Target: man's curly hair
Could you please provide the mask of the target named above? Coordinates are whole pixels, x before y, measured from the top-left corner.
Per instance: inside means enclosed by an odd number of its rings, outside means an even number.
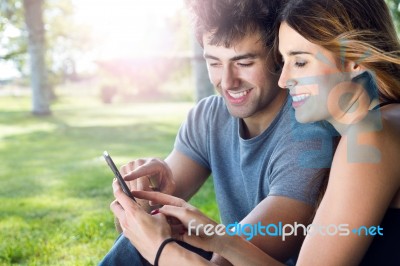
[[[196,38],[203,47],[203,33],[211,33],[209,44],[214,45],[222,45],[229,48],[236,42],[244,38],[247,34],[251,34],[255,32],[259,32],[263,43],[268,47],[272,47],[276,28],[277,18],[280,10],[286,1],[284,0],[186,0],[186,3],[193,15]]]

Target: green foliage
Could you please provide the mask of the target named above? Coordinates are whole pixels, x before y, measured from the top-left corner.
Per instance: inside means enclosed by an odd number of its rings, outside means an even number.
[[[46,57],[46,64],[48,67],[48,72],[52,85],[62,82],[65,76],[75,76],[75,60],[88,50],[91,43],[89,29],[83,25],[78,25],[72,20],[74,8],[71,0],[43,0],[44,4],[44,9],[43,14],[45,22],[46,34],[46,46],[47,50]],[[23,0],[9,0],[5,1],[1,0],[0,5],[0,45],[3,45],[5,49],[0,55],[0,59],[13,61],[18,69],[23,75],[29,75],[28,60],[28,41],[24,17]],[[18,36],[5,36],[1,35],[8,26],[20,32]]]
[[[4,48],[0,55],[0,60],[9,60],[13,61],[15,65],[21,73],[25,73],[24,68],[26,68],[27,56],[28,51],[26,38],[23,36],[22,31],[24,28],[24,19],[22,7],[22,1],[18,0],[10,0],[6,1],[0,1],[0,45]],[[15,34],[11,36],[4,34],[11,29],[15,32],[19,32],[19,34]]]
[[[385,0],[390,10],[393,20],[395,26],[398,34],[400,33],[400,9],[399,11],[400,0]]]
[[[90,98],[61,98],[53,107],[54,117],[39,118],[29,115],[29,98],[0,97],[0,148],[1,160],[0,183],[0,265],[95,265],[109,249],[117,236],[113,223],[113,216],[109,209],[109,204],[112,200],[111,183],[113,176],[101,157],[103,150],[108,150],[118,166],[137,157],[155,156],[162,157],[167,155],[171,148],[180,123],[185,117],[192,103],[157,103],[153,104],[111,105],[104,106]],[[218,221],[218,213],[213,192],[212,180],[208,180],[200,192],[191,202]]]

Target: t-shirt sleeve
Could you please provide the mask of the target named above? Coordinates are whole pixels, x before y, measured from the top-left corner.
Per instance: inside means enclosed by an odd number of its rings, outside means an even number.
[[[213,111],[210,105],[210,99],[206,98],[199,102],[195,107],[191,109],[188,115],[187,119],[181,126],[177,135],[174,146],[175,149],[184,154],[207,169],[211,169],[210,168],[207,140],[209,133],[209,113]]]
[[[276,149],[271,160],[269,180],[270,178],[270,191],[269,195],[284,196],[305,202],[309,204],[315,204],[317,198],[320,192],[320,188],[323,181],[328,176],[334,151],[333,135],[321,126],[315,123],[311,124],[304,124],[287,133],[285,137],[280,139],[279,149]]]

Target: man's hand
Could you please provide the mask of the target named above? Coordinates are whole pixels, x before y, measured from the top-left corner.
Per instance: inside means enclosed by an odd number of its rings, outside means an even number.
[[[204,182],[210,173],[209,170],[198,164],[183,154],[175,150],[173,150],[164,161],[164,160],[154,158],[142,159],[138,159],[127,164],[121,167],[120,171],[131,191],[158,191],[188,200],[200,187]],[[153,209],[161,207],[150,205],[151,201],[138,199],[138,202],[145,211],[149,212]],[[119,222],[116,217],[115,225],[118,231],[121,232]]]
[[[127,184],[131,191],[159,191],[168,194],[173,194],[175,190],[175,182],[173,178],[171,170],[167,164],[167,163],[160,159],[154,158],[149,158],[147,159],[139,159],[132,161],[127,164],[122,166],[120,171]],[[152,208],[152,203],[146,200],[139,200],[139,204],[147,211],[150,211]]]
[[[161,191],[168,194],[172,194],[175,190],[175,184],[172,173],[167,163],[160,159],[152,158],[140,159],[134,160],[124,165],[120,168],[120,172],[131,192],[134,191]],[[147,200],[137,199],[138,204],[148,213],[159,206],[154,206]],[[122,231],[120,222],[116,216],[114,220],[116,229],[120,234]]]

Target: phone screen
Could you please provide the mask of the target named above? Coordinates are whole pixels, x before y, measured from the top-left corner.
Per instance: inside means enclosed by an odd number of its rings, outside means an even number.
[[[103,156],[105,159],[107,163],[113,172],[115,176],[118,180],[121,186],[124,193],[134,201],[136,202],[136,200],[132,195],[129,188],[128,187],[121,175],[114,163],[107,151],[104,151]]]

